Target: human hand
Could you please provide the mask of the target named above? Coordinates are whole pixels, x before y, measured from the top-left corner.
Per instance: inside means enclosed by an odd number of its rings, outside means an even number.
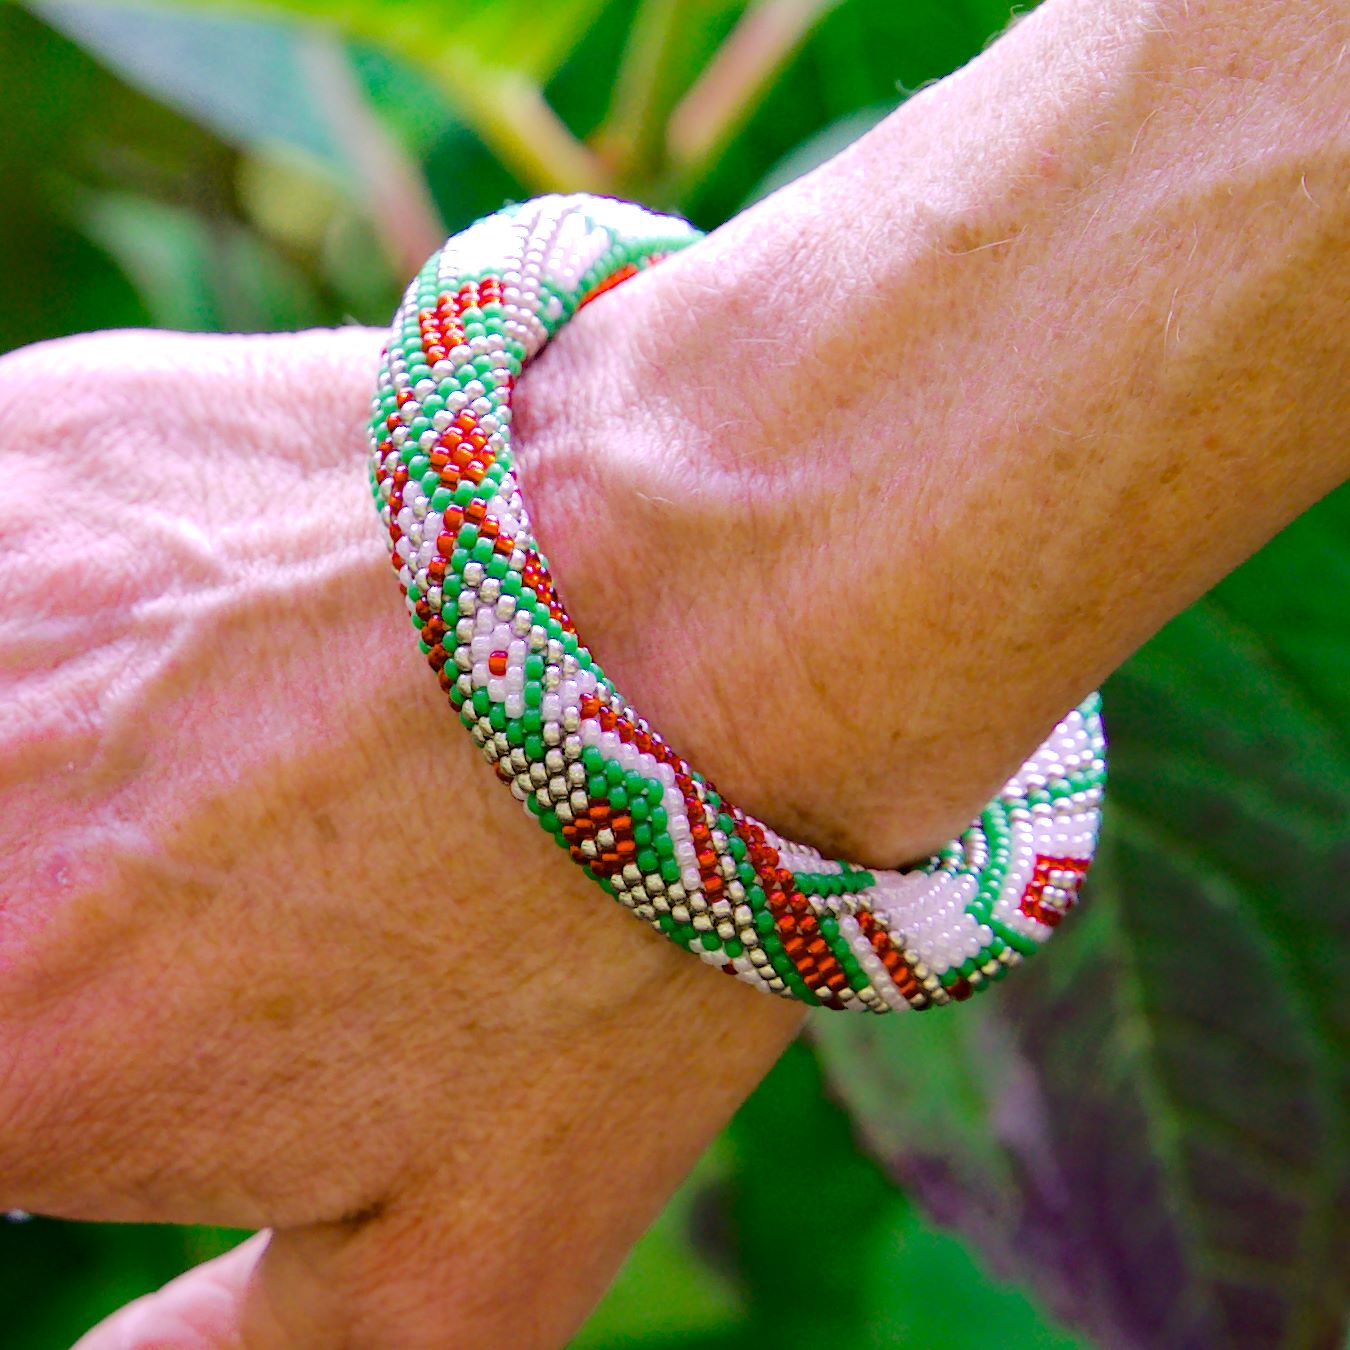
[[[633,923],[569,866],[484,767],[417,656],[369,502],[362,430],[380,335],[354,330],[269,337],[100,334],[32,348],[0,361],[0,455],[5,460],[0,553],[0,776],[5,804],[0,852],[0,1205],[86,1219],[201,1222],[273,1229],[92,1333],[89,1348],[555,1345],[571,1333],[683,1173],[797,1028],[799,1011],[713,974]]]
[[[201,1278],[182,1287],[202,1344],[388,1343],[558,1344],[675,1180],[796,1025],[795,1011],[718,980],[599,903],[481,769],[416,658],[368,517],[358,434],[375,337],[142,339],[134,379],[100,339],[37,350],[0,365],[4,448],[40,484],[6,509],[4,665],[24,682],[0,726],[13,871],[0,910],[0,1203],[92,1217],[190,1218],[277,1227],[260,1267],[256,1245],[225,1263],[218,1313]],[[1159,31],[1154,7],[1051,1],[961,75],[922,95],[852,152],[574,319],[518,389],[524,491],[569,608],[617,685],[736,800],[778,828],[868,861],[895,862],[960,828],[1060,714],[1152,630],[1345,474],[1343,146],[1328,132],[1344,103],[1312,10],[1231,43],[1209,5]],[[511,948],[510,1002],[498,997],[503,912],[546,947]],[[424,854],[403,844],[416,801],[453,802],[452,818],[430,817]],[[412,796],[407,746],[434,745]],[[168,483],[167,510],[146,511],[151,483]],[[157,405],[193,422],[191,437],[155,416]],[[100,498],[53,510],[91,481]],[[1196,137],[1197,101],[1215,129]]]

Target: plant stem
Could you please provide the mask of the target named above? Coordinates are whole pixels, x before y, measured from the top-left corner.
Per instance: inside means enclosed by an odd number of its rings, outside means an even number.
[[[631,191],[652,180],[659,172],[665,148],[665,129],[660,115],[662,100],[661,74],[675,32],[678,7],[675,0],[642,0],[632,23],[605,119],[591,140],[620,182]]]
[[[420,169],[375,116],[349,65],[344,44],[334,35],[315,28],[301,46],[299,54],[314,93],[359,180],[360,196],[397,276],[415,271],[444,239],[445,227]]]
[[[761,0],[744,14],[669,118],[667,133],[667,153],[680,182],[686,186],[696,182],[750,115],[816,23],[837,0]]]
[[[573,135],[547,102],[538,86],[521,73],[504,69],[481,72],[476,80],[465,80],[459,72],[451,80],[438,62],[427,67],[463,119],[531,192],[614,192],[613,176],[598,154]]]

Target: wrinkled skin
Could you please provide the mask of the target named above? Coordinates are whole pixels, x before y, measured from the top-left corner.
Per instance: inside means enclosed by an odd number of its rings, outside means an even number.
[[[0,771],[5,791],[0,957],[0,1204],[89,1219],[194,1221],[278,1229],[244,1322],[252,1344],[352,1344],[441,1344],[430,1332],[391,1333],[401,1317],[473,1331],[479,1289],[499,1300],[504,1277],[528,1278],[533,1293],[511,1344],[554,1343],[582,1316],[654,1209],[797,1025],[794,1009],[713,975],[635,924],[569,865],[481,763],[416,652],[364,485],[361,427],[379,336],[359,330],[261,338],[112,333],[50,344],[0,361],[4,481],[27,485],[4,499]],[[722,1066],[689,1079],[675,1066],[686,1056]],[[216,1276],[234,1287],[256,1244]],[[666,1148],[630,1149],[633,1135],[668,1136]]]

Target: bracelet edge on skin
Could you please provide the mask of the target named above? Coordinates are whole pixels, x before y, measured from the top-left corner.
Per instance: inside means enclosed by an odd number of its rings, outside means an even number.
[[[1072,710],[966,831],[917,868],[889,871],[857,867],[783,838],[727,801],[628,705],[576,634],[533,531],[515,473],[511,440],[511,393],[523,370],[564,323],[597,296],[701,237],[686,221],[619,200],[579,194],[538,198],[494,212],[448,240],[409,284],[382,355],[369,426],[369,484],[421,650],[472,737],[510,791],[600,887],[672,941],[748,984],[814,1005],[887,1013],[966,999],[1039,948],[1073,905],[1095,850],[1105,778],[1105,745],[1097,693]]]

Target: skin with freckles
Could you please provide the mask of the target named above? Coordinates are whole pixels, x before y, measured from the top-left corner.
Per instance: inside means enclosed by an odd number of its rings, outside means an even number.
[[[117,334],[62,340],[0,360],[0,1207],[92,1218],[214,1222],[272,1230],[92,1332],[84,1350],[563,1345],[689,1165],[799,1026],[798,1010],[714,975],[605,903],[486,771],[417,655],[368,500],[362,427],[380,336],[348,330],[268,338]],[[1319,5],[1051,0],[963,72],[918,96],[853,148],[691,248],[587,306],[521,381],[516,402],[523,490],[571,613],[608,673],[685,755],[773,827],[870,862],[900,862],[961,827],[1062,712],[1178,609],[1346,474],[1350,108],[1336,66],[1346,21]]]
[[[584,312],[520,387],[516,427],[535,455],[532,516],[566,589],[571,613],[607,670],[624,672],[623,693],[744,809],[828,853],[886,867],[917,858],[960,831],[1061,717],[1154,631],[1346,475],[1350,349],[1350,95],[1342,66],[1350,20],[1317,5],[1260,5],[1069,2],[1041,8],[970,66],[917,97],[840,155],[624,288],[624,303]],[[626,605],[632,582],[676,556],[678,579]],[[569,532],[567,519],[596,501],[601,527]],[[662,664],[657,654],[685,647],[694,659]]]

